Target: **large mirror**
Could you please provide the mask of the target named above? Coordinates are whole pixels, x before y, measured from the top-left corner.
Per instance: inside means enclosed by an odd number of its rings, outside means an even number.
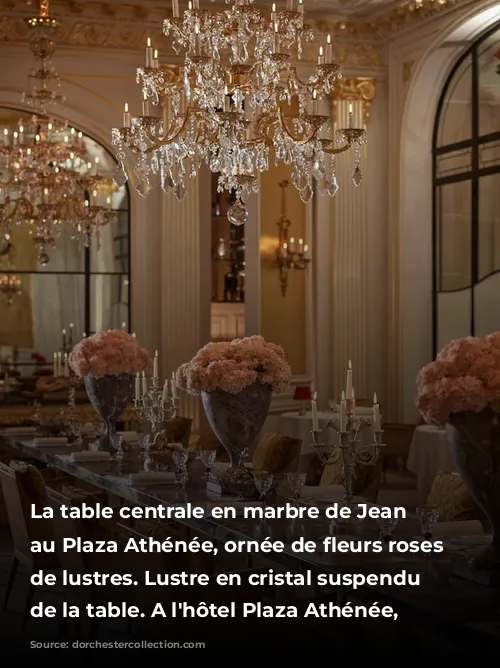
[[[49,261],[45,264],[40,264],[32,231],[28,225],[14,225],[11,229],[12,252],[0,254],[0,361],[24,375],[32,375],[36,367],[41,365],[43,359],[50,365],[55,351],[65,351],[85,335],[104,329],[130,328],[130,217],[128,186],[117,187],[112,178],[116,165],[114,158],[105,148],[89,137],[83,136],[87,154],[99,167],[101,195],[114,214],[108,224],[100,227],[98,238],[88,247],[74,238],[74,231],[69,226],[60,230],[60,235],[48,251]],[[14,127],[20,123],[28,124],[32,116],[17,110],[0,108],[0,129]]]

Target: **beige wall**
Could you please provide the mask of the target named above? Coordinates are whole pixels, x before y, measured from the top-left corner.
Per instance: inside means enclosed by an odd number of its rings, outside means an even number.
[[[306,340],[307,336],[306,321],[307,310],[306,293],[307,279],[306,270],[288,270],[288,288],[284,297],[281,292],[280,275],[276,262],[279,229],[277,224],[281,216],[281,189],[278,184],[285,179],[290,182],[286,194],[287,215],[292,224],[289,230],[289,237],[302,238],[308,243],[306,231],[306,206],[301,200],[298,192],[291,182],[290,168],[282,164],[274,167],[274,155],[270,155],[270,170],[261,176],[260,211],[261,265],[260,310],[261,335],[268,340],[280,345],[284,348],[294,376],[306,374],[307,368]]]

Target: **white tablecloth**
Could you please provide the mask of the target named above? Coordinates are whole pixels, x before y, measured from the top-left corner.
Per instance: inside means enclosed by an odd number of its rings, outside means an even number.
[[[307,470],[311,460],[317,456],[314,450],[311,446],[312,438],[312,415],[310,411],[303,416],[296,412],[290,412],[281,414],[278,425],[278,431],[292,438],[300,439],[302,443],[300,454],[299,471],[304,472]],[[333,412],[318,412],[318,421],[320,430],[323,430],[327,422],[333,418],[339,419],[339,413]],[[338,443],[338,436],[333,429],[327,429],[323,431],[323,441],[330,445]],[[369,444],[373,442],[372,430],[368,428],[361,431],[361,442]],[[371,417],[373,413],[372,408],[358,408],[357,415],[365,417]]]
[[[456,468],[449,448],[445,430],[429,425],[422,425],[415,429],[409,453],[407,465],[408,469],[417,475],[417,491],[419,504],[425,505],[436,476],[439,472],[456,472]]]

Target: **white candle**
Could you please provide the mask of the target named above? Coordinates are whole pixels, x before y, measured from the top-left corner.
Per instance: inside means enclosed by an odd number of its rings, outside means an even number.
[[[147,95],[144,91],[143,96],[142,114],[145,118],[146,117],[150,115],[149,102],[147,96]]]
[[[158,378],[158,352],[156,349],[153,364],[153,377],[154,379]]]
[[[87,336],[86,332],[83,332],[82,335],[82,339],[85,339]]]
[[[324,59],[323,48],[321,45],[319,48],[318,63],[318,65],[320,65],[324,64]]]
[[[179,16],[179,5],[178,0],[172,0],[172,8],[173,18],[178,18]]]
[[[153,62],[153,68],[158,69],[159,67],[159,55],[158,50],[156,50],[154,51]]]
[[[164,384],[163,391],[163,403],[167,403],[168,401],[169,388],[169,384],[168,379],[166,379]]]
[[[68,357],[68,353],[64,353],[64,376],[67,377],[69,376]]]
[[[373,399],[373,429],[376,433],[381,431],[381,426],[380,407],[376,393],[375,392]]]
[[[275,22],[274,27],[274,52],[279,54],[280,50],[280,38],[278,30],[279,27],[277,22]]]
[[[147,394],[147,382],[145,372],[144,370],[142,373],[142,392],[143,394]]]
[[[311,402],[312,415],[313,425],[313,431],[319,431],[319,427],[317,411],[317,394],[316,391],[313,395],[313,398]]]
[[[293,11],[293,0],[286,0],[286,7],[287,11]]]
[[[351,102],[349,105],[349,122],[348,126],[350,130],[351,129],[353,128],[353,106]]]
[[[299,0],[298,5],[298,11],[303,17],[304,11],[303,0]]]
[[[174,400],[177,398],[177,388],[176,383],[175,372],[172,372],[171,381],[171,386],[172,396]]]
[[[354,412],[355,412],[356,405],[355,402],[355,391],[353,387],[351,394],[351,411]]]
[[[332,63],[332,51],[331,36],[327,34],[327,41],[325,57],[325,61],[328,65]]]
[[[57,352],[54,352],[53,355],[53,373],[54,377],[57,377],[58,373],[57,356]]]
[[[131,117],[129,112],[128,103],[125,103],[124,108],[123,120],[123,124],[124,128],[130,128],[131,126]]]
[[[317,91],[313,89],[312,100],[312,114],[314,115],[318,115],[318,106]]]
[[[346,403],[345,394],[343,390],[341,394],[340,411],[340,423],[339,428],[341,433],[345,433],[346,431]]]
[[[147,38],[146,59],[146,68],[150,68],[152,66],[153,56],[153,50],[151,44],[151,38]]]
[[[273,25],[276,23],[276,5],[274,2],[272,5],[271,17],[271,21]]]
[[[141,397],[141,385],[140,376],[139,372],[136,373],[135,384],[135,397],[136,401],[140,401]]]
[[[349,359],[347,375],[346,390],[346,398],[348,401],[353,398],[352,397],[352,392],[353,386],[352,384],[353,380],[352,362]]]
[[[61,352],[58,352],[57,357],[57,377],[62,376],[62,357]]]

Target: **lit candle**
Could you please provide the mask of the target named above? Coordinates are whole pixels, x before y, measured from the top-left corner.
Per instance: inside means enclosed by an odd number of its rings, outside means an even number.
[[[274,34],[275,32],[274,39],[274,51],[276,54],[280,52],[280,39],[279,35],[278,28],[279,27],[277,22],[275,22],[274,27]]]
[[[57,356],[57,352],[54,352],[53,355],[53,376],[56,377],[57,377],[58,373]]]
[[[153,362],[153,378],[156,379],[158,378],[158,350],[156,350]]]
[[[353,387],[351,395],[351,411],[354,412],[355,412],[356,405],[355,402],[355,391]]]
[[[380,432],[381,430],[380,406],[378,402],[377,394],[374,392],[373,401],[373,430],[376,432]]]
[[[303,17],[304,11],[303,0],[299,0],[298,3],[298,11]]]
[[[128,103],[125,103],[124,108],[123,120],[123,124],[124,128],[130,128],[131,126],[131,119],[128,106]]]
[[[142,371],[142,392],[143,394],[147,394],[147,382],[146,378],[145,371]]]
[[[164,384],[163,391],[163,399],[162,397],[163,403],[167,403],[168,401],[169,388],[169,384],[168,379],[166,379]]]
[[[158,50],[154,50],[153,64],[153,68],[158,69],[159,67],[159,55]]]
[[[341,433],[345,433],[346,431],[346,404],[345,393],[343,390],[341,394],[340,411],[340,420],[339,429]]]
[[[57,377],[62,376],[62,357],[61,352],[58,352],[57,357]]]
[[[195,26],[195,52],[196,56],[200,56],[201,46],[201,38],[199,32],[199,26],[197,23]]]
[[[332,51],[331,36],[329,33],[327,36],[327,41],[325,57],[325,61],[328,65],[332,63]]]
[[[276,4],[274,3],[272,4],[271,19],[271,23],[274,25],[276,22]]]
[[[151,44],[151,38],[147,38],[146,59],[146,68],[150,68],[152,66],[153,56],[153,50]]]
[[[287,243],[283,243],[282,247],[283,251],[283,257],[285,260],[288,256],[288,245]]]
[[[171,381],[171,386],[172,396],[174,400],[177,398],[177,388],[176,383],[175,372],[172,372]]]
[[[346,395],[347,401],[351,400],[352,396],[353,382],[353,377],[352,364],[350,360],[349,359],[347,375],[346,390]]]
[[[179,16],[179,5],[178,0],[172,0],[172,10],[173,18],[178,18]]]
[[[323,48],[321,45],[319,48],[318,65],[320,65],[324,64],[324,61]]]
[[[4,131],[4,146],[8,146],[9,140],[9,136],[8,138],[9,132],[7,128],[5,128]]]
[[[140,401],[141,397],[141,385],[140,376],[139,372],[136,373],[135,384],[135,397],[136,401]]]
[[[85,339],[87,337],[87,333],[85,332],[83,332],[82,335],[82,339]]]
[[[68,357],[68,353],[66,351],[64,354],[64,376],[67,377],[69,376]]]
[[[66,347],[66,329],[63,329],[62,332],[62,346],[64,350]]]
[[[351,102],[349,105],[349,122],[348,126],[350,130],[351,129],[353,128],[353,106]]]
[[[313,431],[319,431],[319,427],[317,411],[317,394],[318,393],[314,392],[312,401],[311,402],[312,415],[313,427]]]
[[[69,328],[69,345],[71,346],[73,342],[73,332],[74,324],[72,323],[70,323]]]
[[[134,338],[136,338],[136,334],[134,331],[132,334],[133,339]]]
[[[293,11],[293,0],[286,0],[286,7],[287,11]]]
[[[150,112],[149,107],[149,102],[147,96],[147,95],[144,91],[143,95],[142,114],[145,117],[149,116]]]
[[[290,252],[292,252],[293,253],[295,249],[294,247],[295,245],[295,241],[294,237],[291,237],[290,240],[290,246],[289,244]]]
[[[315,90],[313,90],[312,101],[313,99],[313,104],[312,111],[313,115],[318,115],[318,106],[317,91]]]

